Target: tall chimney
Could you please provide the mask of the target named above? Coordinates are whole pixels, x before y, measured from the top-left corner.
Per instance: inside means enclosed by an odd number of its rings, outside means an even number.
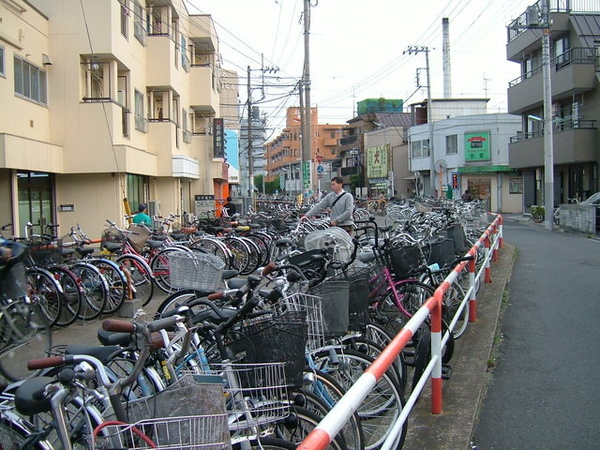
[[[451,98],[452,94],[451,89],[451,72],[450,53],[449,30],[449,18],[442,18],[443,36],[443,98]]]

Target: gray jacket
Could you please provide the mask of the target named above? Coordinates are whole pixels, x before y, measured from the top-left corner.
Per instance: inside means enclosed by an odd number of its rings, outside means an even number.
[[[333,192],[328,193],[321,201],[310,209],[306,214],[306,216],[310,217],[321,213],[327,209],[331,209],[330,213],[329,213],[331,221],[336,221],[338,226],[348,226],[354,224],[353,218],[354,204],[354,200],[352,195],[346,191],[342,191],[339,195],[343,195],[335,205],[333,205],[338,196]]]

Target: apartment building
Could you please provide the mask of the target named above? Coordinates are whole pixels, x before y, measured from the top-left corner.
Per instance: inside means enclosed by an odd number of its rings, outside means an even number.
[[[120,223],[129,209],[135,210],[140,202],[149,203],[151,214],[194,212],[198,197],[219,199],[227,197],[229,188],[224,139],[225,123],[219,110],[223,78],[215,29],[210,15],[189,15],[183,0],[119,0],[85,1],[8,0],[0,2],[0,179],[0,222],[14,222],[15,234],[22,234],[24,224],[29,221],[35,224],[60,223],[62,234],[78,222],[90,236],[99,236],[106,218]]]
[[[555,205],[566,203],[568,199],[577,197],[583,199],[599,190],[598,169],[600,162],[600,138],[597,121],[600,117],[600,1],[558,0],[548,0],[549,11],[550,74],[554,172],[554,197]],[[524,212],[533,204],[544,204],[544,169],[545,161],[544,128],[544,87],[542,37],[542,25],[546,2],[539,2],[532,5],[508,26],[507,59],[520,64],[522,74],[508,85],[508,112],[521,116],[522,132],[511,137],[509,148],[509,166],[522,170],[523,175]]]
[[[330,190],[330,178],[337,175],[337,166],[334,164],[338,155],[338,142],[342,133],[343,125],[318,123],[318,108],[311,108],[311,160],[304,165],[304,176],[301,168],[302,156],[300,107],[291,107],[286,110],[286,122],[285,127],[275,139],[266,143],[264,147],[268,181],[272,181],[279,175],[282,191],[291,196],[307,192],[311,195],[315,189]]]

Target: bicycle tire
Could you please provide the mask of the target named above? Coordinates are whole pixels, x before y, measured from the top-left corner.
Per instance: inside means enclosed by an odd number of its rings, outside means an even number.
[[[259,438],[247,440],[240,442],[235,443],[232,447],[232,450],[246,450],[250,449],[265,450],[294,450],[298,447],[292,443],[272,437],[267,436]]]
[[[25,444],[28,444],[27,448],[33,450],[50,450],[53,448],[45,441],[31,442],[31,437],[36,431],[32,426],[24,424],[23,420],[15,415],[14,417],[3,414],[0,418],[0,449],[5,449],[7,450],[25,448]]]
[[[175,252],[180,252],[185,251],[178,247],[169,247],[162,249],[154,256],[150,262],[150,266],[154,277],[154,281],[159,288],[161,290],[166,293],[171,293],[174,289],[170,282],[169,254]]]
[[[28,295],[35,295],[37,301],[46,315],[49,326],[54,326],[60,317],[62,306],[62,299],[63,295],[62,288],[59,283],[51,272],[40,267],[33,266],[26,268],[26,277],[28,285]]]
[[[0,351],[0,374],[9,381],[14,382],[38,375],[41,371],[31,371],[26,367],[28,360],[47,356],[52,346],[52,328],[42,307],[35,296],[29,297],[23,297],[12,301],[7,305],[3,306],[3,326],[7,326],[12,328],[11,338]]]
[[[401,388],[389,374],[385,372],[362,402],[357,411],[360,418],[365,440],[365,449],[369,450],[379,448],[384,441],[394,425],[404,405],[404,399]],[[335,360],[332,360],[328,350],[322,350],[313,355],[316,368],[329,374],[345,388],[350,387],[373,361],[372,358],[351,350],[344,349],[336,353]],[[407,423],[405,421],[400,436],[400,448],[406,436]]]
[[[123,254],[117,258],[116,262],[125,275],[131,282],[128,281],[128,289],[133,290],[132,294],[133,298],[138,299],[142,301],[142,306],[145,306],[152,300],[154,292],[154,284],[152,271],[148,264],[140,257],[132,254]]]
[[[108,314],[112,314],[120,309],[127,297],[127,280],[125,275],[117,264],[113,261],[103,258],[92,258],[94,259],[85,260],[97,267],[107,283],[109,291],[107,300],[103,311]]]
[[[316,408],[322,410],[321,414],[325,415],[342,397],[346,392],[334,378],[323,372],[308,367],[304,369],[305,375],[305,382],[300,392],[308,399],[306,409]],[[365,441],[360,418],[357,412],[354,412],[343,429],[345,439],[347,444],[350,449],[360,449],[364,448]]]
[[[60,316],[58,318],[55,325],[63,327],[70,325],[76,321],[79,316],[83,303],[83,293],[79,277],[66,267],[55,265],[48,268],[56,277],[62,288],[63,292]]]
[[[214,255],[220,258],[225,264],[226,268],[233,268],[233,261],[232,263],[233,256],[231,252],[227,246],[220,240],[216,238],[203,237],[193,241],[190,245],[190,249],[194,250],[198,250],[206,253]]]
[[[233,255],[232,260],[232,268],[238,271],[240,275],[246,275],[248,274],[247,270],[250,265],[251,251],[246,242],[242,240],[232,237],[228,237],[221,239],[229,249]]]
[[[175,292],[165,298],[158,307],[155,314],[155,320],[161,318],[163,314],[167,312],[177,308],[179,306],[183,305],[187,302],[199,298],[201,293],[197,291],[188,289]]]
[[[275,432],[275,436],[279,439],[290,442],[297,447],[316,427],[322,419],[323,416],[305,408],[294,405],[291,407],[289,416],[277,422],[274,428]],[[343,432],[339,432],[332,440],[326,448],[330,450],[344,450],[348,449]]]
[[[106,281],[97,267],[91,264],[80,262],[76,262],[69,267],[81,280],[81,285],[83,289],[83,304],[79,316],[80,320],[87,321],[92,320],[98,317],[103,313],[109,294],[109,289]]]

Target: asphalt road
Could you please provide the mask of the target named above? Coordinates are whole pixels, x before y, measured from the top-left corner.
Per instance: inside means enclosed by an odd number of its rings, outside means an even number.
[[[505,221],[504,240],[517,248],[511,277],[507,286],[509,290],[502,321],[498,328],[501,334],[494,355],[496,360],[474,429],[473,447],[481,450],[498,449],[600,449],[600,325],[600,241],[583,236],[557,232],[549,232],[540,227],[509,220]]]

